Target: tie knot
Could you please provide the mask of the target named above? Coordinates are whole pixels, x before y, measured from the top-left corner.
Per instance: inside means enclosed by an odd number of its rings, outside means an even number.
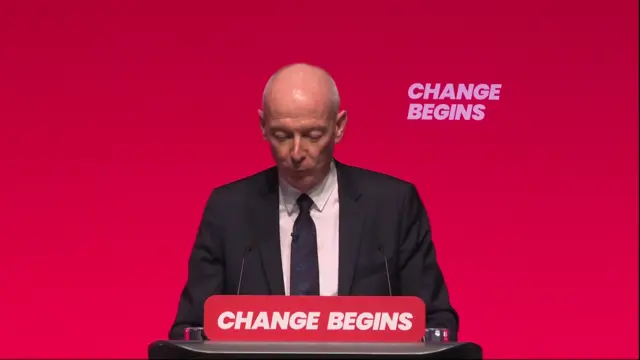
[[[297,199],[297,204],[301,213],[309,213],[312,206],[314,204],[312,199],[306,194],[301,194]]]

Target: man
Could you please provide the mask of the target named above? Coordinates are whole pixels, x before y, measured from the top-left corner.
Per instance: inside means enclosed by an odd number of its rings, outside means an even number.
[[[459,317],[450,304],[446,286],[436,258],[428,217],[415,187],[409,183],[389,176],[342,164],[333,158],[334,146],[343,138],[347,121],[347,111],[340,111],[340,97],[331,76],[321,69],[304,64],[294,64],[279,70],[265,86],[262,109],[259,113],[263,136],[270,144],[276,166],[251,176],[220,187],[213,191],[205,209],[189,262],[188,278],[180,299],[176,318],[169,335],[169,339],[181,339],[187,326],[202,326],[204,301],[210,296],[217,294],[249,294],[346,296],[405,295],[420,297],[427,304],[427,326],[449,328],[451,339],[456,340]],[[388,264],[388,282],[385,260]],[[243,260],[242,282],[240,277]]]

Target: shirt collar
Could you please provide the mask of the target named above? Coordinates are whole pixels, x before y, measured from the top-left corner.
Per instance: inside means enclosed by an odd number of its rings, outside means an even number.
[[[328,175],[324,178],[322,182],[315,187],[308,193],[307,193],[314,203],[312,207],[321,212],[322,212],[327,203],[329,198],[337,186],[337,174],[334,162],[332,161]],[[279,189],[280,201],[285,207],[288,213],[291,214],[297,207],[296,201],[301,192],[291,186],[281,178],[279,184]]]

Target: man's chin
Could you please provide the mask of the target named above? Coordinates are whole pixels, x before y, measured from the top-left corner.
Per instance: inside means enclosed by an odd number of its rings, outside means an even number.
[[[289,184],[294,187],[301,191],[307,191],[314,186],[315,178],[313,172],[307,171],[306,172],[300,171],[295,171],[290,173],[289,173],[286,179]]]

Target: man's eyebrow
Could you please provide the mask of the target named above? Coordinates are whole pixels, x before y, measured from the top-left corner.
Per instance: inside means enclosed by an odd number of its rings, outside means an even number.
[[[311,126],[306,128],[298,129],[302,132],[321,131],[326,131],[328,128],[328,126],[316,125],[317,126]],[[291,132],[295,132],[295,130],[288,129],[284,127],[276,125],[274,126],[269,127],[270,131],[276,131]]]
[[[275,125],[277,126],[271,126],[270,125],[269,130],[274,131],[284,131],[286,132],[291,131],[281,126]]]
[[[328,127],[326,126],[318,125],[316,126],[312,126],[308,128],[302,130],[309,132],[307,131],[325,131]]]

